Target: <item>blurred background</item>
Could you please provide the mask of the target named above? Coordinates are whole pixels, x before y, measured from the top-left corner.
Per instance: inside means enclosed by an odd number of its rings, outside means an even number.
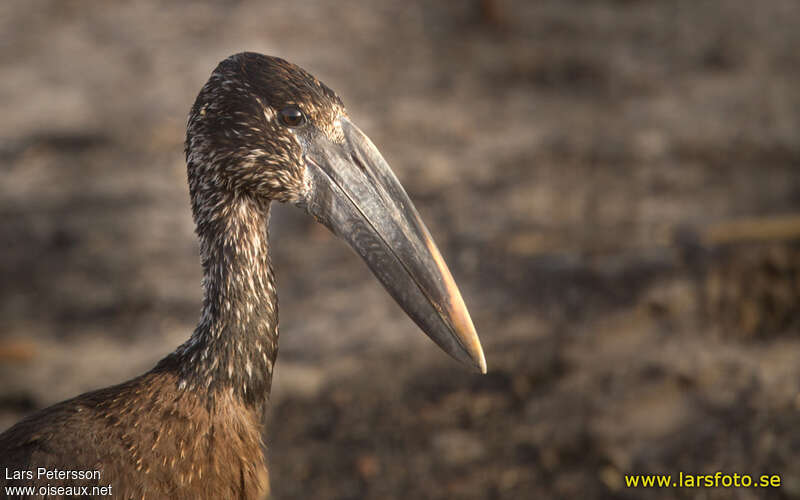
[[[387,499],[670,498],[796,498],[800,491],[800,3],[787,1],[509,0],[340,2],[303,1],[131,2],[11,0],[0,6],[0,431],[42,406],[141,374],[188,337],[199,315],[201,274],[188,201],[182,146],[187,111],[217,62],[243,49],[281,56],[307,69],[341,94],[353,118],[381,149],[428,223],[461,288],[485,348],[490,374],[479,377],[446,357],[408,319],[346,246],[291,206],[273,210],[272,236],[281,307],[281,339],[267,440],[275,498]],[[779,490],[626,490],[624,474],[679,473],[781,474]]]

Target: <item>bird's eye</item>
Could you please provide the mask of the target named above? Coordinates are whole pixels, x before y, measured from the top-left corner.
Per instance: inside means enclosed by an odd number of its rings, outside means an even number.
[[[289,127],[298,127],[304,124],[306,120],[306,118],[302,111],[295,107],[291,106],[282,109],[279,113],[280,117],[280,121],[285,125]]]

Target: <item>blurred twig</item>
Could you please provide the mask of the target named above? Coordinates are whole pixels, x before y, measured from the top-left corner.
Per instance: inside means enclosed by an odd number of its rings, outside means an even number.
[[[5,362],[14,362],[21,363],[28,362],[35,358],[37,349],[34,343],[29,341],[23,340],[8,339],[0,341],[0,361]]]
[[[800,239],[800,213],[779,216],[763,217],[752,217],[722,222],[710,227],[703,232],[703,242],[708,246],[754,241],[767,241]]]

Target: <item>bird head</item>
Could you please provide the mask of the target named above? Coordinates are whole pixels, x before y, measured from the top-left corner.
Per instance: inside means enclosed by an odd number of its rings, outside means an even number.
[[[196,219],[203,205],[222,196],[247,196],[257,200],[289,202],[299,206],[351,246],[396,301],[424,332],[452,357],[475,366],[485,374],[486,364],[480,342],[460,293],[444,260],[407,194],[374,144],[350,119],[340,98],[330,89],[306,71],[284,60],[253,53],[240,53],[221,62],[199,94],[190,114],[187,130],[186,151],[190,189]]]

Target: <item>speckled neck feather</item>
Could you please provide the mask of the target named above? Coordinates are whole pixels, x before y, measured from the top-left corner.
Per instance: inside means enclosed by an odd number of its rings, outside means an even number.
[[[261,408],[268,397],[271,385],[272,371],[278,348],[278,308],[274,277],[270,261],[268,236],[269,202],[217,192],[213,192],[212,198],[194,203],[204,276],[205,292],[201,319],[191,338],[176,351],[180,373],[179,389],[207,392],[212,403],[221,391],[233,394],[249,405]],[[195,197],[203,197],[204,193],[195,193]]]

